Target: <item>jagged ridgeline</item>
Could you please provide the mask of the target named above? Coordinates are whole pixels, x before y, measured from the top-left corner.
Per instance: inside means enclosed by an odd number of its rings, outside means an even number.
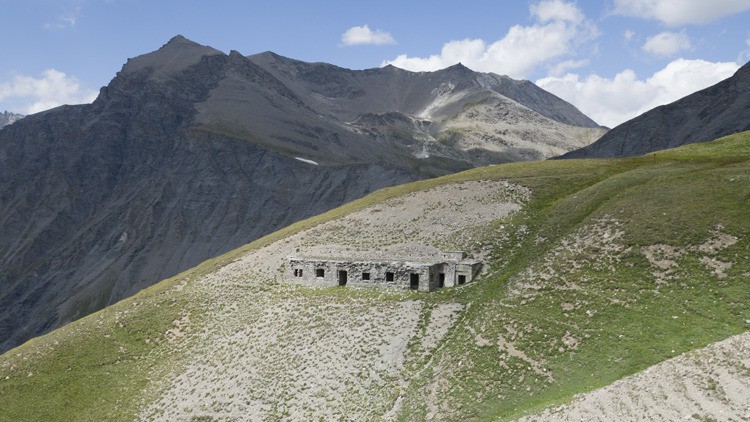
[[[149,288],[125,300],[10,351],[0,357],[0,416],[9,420],[92,420],[105,415],[116,420],[337,420],[504,420],[532,414],[637,373],[588,401],[579,399],[564,410],[549,411],[544,417],[679,420],[742,419],[747,411],[750,298],[750,132],[627,159],[565,160],[504,164],[380,190],[339,208],[292,225]],[[486,265],[474,282],[429,293],[380,288],[318,287],[287,282],[287,256],[428,259],[444,251],[462,251]],[[725,343],[700,349],[728,337]],[[638,372],[662,362],[648,373]]]
[[[0,114],[0,128],[13,123],[18,120],[25,116],[22,116],[24,115],[8,112],[9,111],[5,111],[1,113]]]
[[[155,52],[130,59],[91,105],[65,106],[30,116],[0,130],[0,352],[121,299],[154,283],[299,220],[310,217],[387,186],[448,174],[486,164],[545,158],[566,152],[595,141],[604,130],[569,104],[526,81],[473,72],[460,65],[436,72],[413,73],[391,67],[354,71],[320,63],[304,63],[269,53],[246,57],[233,50],[229,55],[178,36]]]

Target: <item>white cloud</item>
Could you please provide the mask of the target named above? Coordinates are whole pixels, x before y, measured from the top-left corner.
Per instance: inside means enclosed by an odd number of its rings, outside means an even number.
[[[572,69],[579,68],[585,66],[589,64],[589,59],[583,59],[581,60],[567,60],[556,64],[549,69],[549,74],[554,76],[561,75],[568,71]]]
[[[81,6],[79,3],[75,8],[75,9],[67,13],[62,14],[58,16],[54,22],[48,22],[43,25],[45,29],[52,30],[57,30],[75,27],[81,10]]]
[[[585,18],[582,12],[572,3],[567,3],[561,0],[548,0],[530,6],[531,14],[537,17],[539,21],[543,23],[551,21],[555,21],[559,20],[577,23],[582,22]]]
[[[382,31],[379,29],[372,31],[367,24],[362,26],[355,26],[347,30],[342,34],[341,39],[342,43],[347,46],[358,45],[373,45],[396,44],[396,40],[390,33]]]
[[[643,50],[652,54],[666,57],[671,56],[681,51],[689,50],[692,46],[686,31],[674,32],[665,31],[648,38],[646,42],[642,47]]]
[[[737,63],[741,66],[750,61],[750,50],[742,50],[738,55],[737,59]],[[747,45],[749,48],[750,46],[750,38],[749,38],[745,41]]]
[[[630,30],[626,30],[623,34],[623,37],[628,41],[630,41],[634,36],[635,34],[636,33]]]
[[[704,24],[726,16],[750,9],[750,0],[722,0],[718,1],[696,0],[615,0],[613,14],[632,16],[650,19],[656,19],[669,26],[679,26],[687,24]]]
[[[425,57],[410,57],[402,54],[389,61],[384,61],[382,65],[390,64],[405,69],[415,71],[434,71],[460,62],[474,70],[508,75],[515,78],[523,78],[530,74],[538,66],[571,54],[576,46],[597,36],[598,32],[596,28],[573,3],[569,3],[559,0],[546,0],[530,6],[530,12],[538,22],[530,26],[514,25],[502,39],[489,43],[481,39],[454,40],[444,44],[440,53]]]
[[[25,114],[30,114],[46,110],[64,104],[76,104],[93,102],[98,92],[83,88],[76,78],[54,69],[44,71],[41,78],[21,75],[15,77],[10,81],[0,83],[0,101],[12,100],[14,103],[21,104],[17,110]]]
[[[538,80],[536,84],[571,103],[600,124],[613,127],[660,105],[667,104],[701,89],[705,88],[731,76],[740,67],[734,62],[711,62],[700,60],[676,59],[646,79],[639,79],[633,70],[628,69],[624,70],[611,79],[593,75],[582,78],[576,74],[567,74],[562,77],[548,77]]]

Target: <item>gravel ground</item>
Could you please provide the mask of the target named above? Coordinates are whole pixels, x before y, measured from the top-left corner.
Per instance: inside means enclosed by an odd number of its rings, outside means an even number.
[[[571,403],[548,409],[539,414],[523,418],[522,421],[669,421],[686,420],[709,421],[731,421],[750,420],[750,333],[743,333],[701,349],[683,354],[597,390],[577,396]]]
[[[424,366],[463,313],[464,305],[452,302],[425,302],[424,294],[386,289],[355,289],[343,296],[338,289],[279,283],[286,256],[295,255],[380,259],[389,258],[420,260],[438,255],[448,246],[459,246],[471,240],[466,231],[506,216],[520,208],[530,195],[527,189],[504,182],[473,181],[434,188],[390,200],[286,238],[253,252],[184,288],[211,306],[205,327],[191,327],[191,315],[183,315],[169,336],[176,346],[191,343],[187,365],[166,381],[160,397],[145,407],[140,417],[144,420],[184,420],[203,416],[224,420],[337,420],[373,420],[396,415],[402,390],[408,388],[409,380]]]

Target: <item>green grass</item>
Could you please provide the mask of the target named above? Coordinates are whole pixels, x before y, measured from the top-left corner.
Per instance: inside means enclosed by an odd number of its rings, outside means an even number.
[[[197,306],[186,302],[185,298],[170,294],[169,288],[173,286],[177,279],[171,279],[145,290],[133,298],[121,302],[5,353],[0,358],[0,419],[9,421],[28,420],[66,421],[71,420],[101,420],[103,415],[120,420],[133,419],[139,402],[134,401],[149,384],[149,377],[157,375],[153,368],[169,369],[173,358],[158,353],[159,341],[166,341],[163,335],[182,311]]]
[[[407,292],[384,296],[378,290],[289,288],[285,294],[309,295],[320,300],[343,303],[357,299],[445,301],[471,305],[427,367],[416,371],[429,360],[420,358],[409,365],[416,375],[405,396],[401,419],[424,420],[431,383],[443,376],[449,383],[438,395],[451,403],[448,418],[464,420],[506,419],[569,400],[575,394],[597,388],[673,356],[747,330],[750,309],[750,133],[745,132],[709,143],[696,144],[631,159],[569,160],[518,163],[481,168],[449,176],[384,189],[316,217],[292,225],[163,282],[117,304],[29,342],[0,356],[0,420],[100,420],[104,414],[120,420],[134,419],[140,406],[159,390],[155,382],[183,364],[185,348],[171,347],[164,334],[183,313],[188,311],[197,330],[208,303],[175,287],[213,272],[250,251],[388,199],[448,183],[472,180],[507,180],[530,188],[534,195],[523,211],[481,230],[482,243],[494,245],[487,275],[476,283],[427,295]],[[602,218],[615,219],[623,230],[615,271],[602,266],[601,251],[595,244],[578,252],[560,248],[560,241],[589,228]],[[674,279],[658,284],[640,248],[655,244],[667,244],[689,251],[676,259],[680,267]],[[738,238],[738,242],[720,251],[714,258],[734,263],[721,280],[699,261],[700,255],[691,248],[707,240],[717,228]],[[539,269],[554,250],[562,254],[551,264],[558,273],[531,295],[510,295],[527,269]],[[547,371],[539,375],[528,363],[497,346],[500,335]],[[578,344],[568,348],[561,340],[568,333]],[[478,345],[475,333],[490,341],[490,345]],[[575,283],[580,289],[560,290],[567,283]],[[570,261],[580,266],[572,271]]]
[[[745,133],[706,144],[697,144],[657,154],[656,162],[650,157],[616,160],[581,160],[543,164],[544,169],[527,169],[522,177],[510,177],[533,188],[536,200],[522,213],[514,217],[514,225],[528,228],[523,247],[517,248],[518,235],[497,249],[497,256],[514,255],[475,288],[474,303],[463,327],[459,327],[450,346],[439,359],[444,369],[449,368],[451,385],[445,395],[454,397],[455,418],[479,420],[514,417],[571,399],[572,395],[600,387],[673,356],[748,330],[750,311],[750,208],[747,203],[750,196],[750,136]],[[574,257],[581,269],[559,268],[561,278],[550,282],[531,298],[508,296],[508,292],[518,274],[538,264],[562,238],[608,215],[621,222],[625,233],[619,241],[628,252],[623,254],[615,272],[596,269],[596,249]],[[737,236],[740,241],[719,253],[717,258],[735,262],[726,279],[719,279],[700,263],[694,251],[677,259],[680,269],[674,280],[657,285],[640,247],[659,243],[688,249],[705,241],[719,224],[724,232]],[[542,364],[554,378],[552,382],[528,369],[528,363],[512,356],[503,362],[503,353],[495,346],[477,346],[472,331],[490,339],[510,336],[508,325],[516,326],[523,335],[514,341],[515,346]],[[432,379],[425,377],[411,392],[405,414],[415,421],[425,416],[424,396]],[[568,332],[580,342],[575,349],[565,348],[561,353],[559,339]],[[559,290],[564,279],[575,282],[580,290]],[[565,312],[563,303],[582,303],[577,309]],[[553,175],[544,176],[549,165],[558,169]],[[612,304],[613,300],[624,302],[628,305]],[[534,242],[541,235],[546,241]],[[515,170],[516,165],[502,168]]]

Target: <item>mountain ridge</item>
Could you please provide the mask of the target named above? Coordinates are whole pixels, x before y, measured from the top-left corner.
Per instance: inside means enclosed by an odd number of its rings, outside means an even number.
[[[24,117],[24,115],[10,112],[6,111],[0,113],[0,129],[3,127],[13,123],[18,120]]]
[[[595,158],[635,156],[697,142],[704,142],[734,133],[750,130],[750,63],[746,63],[726,80],[665,105],[659,106],[615,127],[595,142],[578,150],[564,154],[559,158]]]
[[[595,128],[600,126],[568,103],[525,80],[517,81],[505,76],[489,73],[475,72],[460,63],[432,72],[413,72],[401,69],[394,66],[361,70],[351,70],[321,62],[309,63],[291,59],[268,51],[259,54],[248,56],[250,60],[270,71],[287,79],[307,82],[306,89],[323,94],[316,71],[320,68],[333,69],[348,76],[373,79],[384,73],[394,73],[404,78],[417,78],[421,75],[428,75],[445,83],[455,82],[451,78],[457,76],[469,79],[466,83],[489,89],[493,89],[500,94],[524,105],[546,117],[567,124],[574,124],[581,127]],[[423,98],[419,98],[399,101],[398,95],[408,97],[409,93],[400,92],[392,93],[394,87],[386,86],[384,88],[392,98],[385,98],[380,102],[392,101],[391,107],[378,108],[378,103],[366,112],[381,112],[386,109],[395,109],[411,114],[418,114],[429,103]],[[362,95],[361,91],[351,92],[352,100]],[[336,83],[335,85],[352,85],[348,83]],[[339,80],[344,76],[338,76]]]

